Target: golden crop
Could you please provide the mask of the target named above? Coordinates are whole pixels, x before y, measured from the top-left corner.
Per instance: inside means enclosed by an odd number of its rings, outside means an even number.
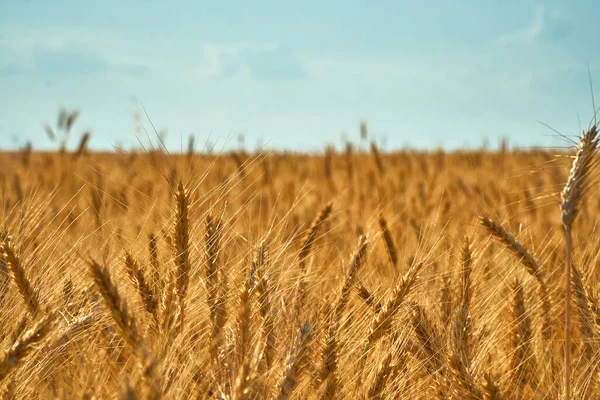
[[[575,398],[600,398],[599,357],[600,310],[598,306],[600,238],[598,232],[600,193],[595,187],[595,138],[590,138],[572,171],[573,153],[546,151],[383,152],[374,145],[361,151],[349,147],[342,153],[330,148],[322,154],[244,153],[174,155],[159,151],[104,154],[87,152],[85,143],[75,152],[40,153],[30,150],[0,154],[0,344],[5,350],[0,361],[0,383],[5,398],[82,398],[351,399],[436,398],[502,399],[557,398],[572,393]],[[566,267],[571,271],[571,324],[565,325]]]

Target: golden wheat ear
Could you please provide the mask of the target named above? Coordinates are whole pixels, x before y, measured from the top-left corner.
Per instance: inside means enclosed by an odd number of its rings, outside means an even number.
[[[376,163],[377,168],[380,175],[383,175],[385,172],[385,168],[381,154],[375,142],[371,142],[370,148]]]
[[[307,231],[305,235],[303,244],[299,254],[299,258],[301,267],[304,268],[306,260],[310,254],[313,244],[317,237],[318,231],[323,224],[329,217],[333,210],[333,203],[329,202],[322,208],[316,217]]]
[[[294,314],[298,322],[302,320],[303,310],[306,304],[307,288],[307,277],[308,273],[307,262],[308,259],[320,228],[330,216],[333,210],[333,203],[329,202],[322,208],[306,232],[304,237],[303,244],[299,253],[299,262],[301,275],[296,283],[296,292],[294,308]]]
[[[483,398],[482,392],[476,382],[472,369],[472,324],[470,312],[470,306],[473,290],[471,285],[472,253],[469,239],[466,236],[463,241],[461,267],[462,284],[461,295],[461,305],[456,311],[454,319],[454,326],[452,332],[452,345],[448,362],[453,390],[457,397],[462,398]]]
[[[6,351],[4,356],[0,363],[0,383],[8,376],[8,374],[12,371],[31,353],[34,344],[44,339],[51,330],[53,319],[52,315],[46,315],[37,321],[32,328],[27,331],[17,339],[13,345]]]
[[[370,290],[366,287],[364,285],[362,282],[358,282],[356,286],[357,294],[369,308],[371,308],[375,313],[379,313],[381,311],[382,305],[380,301],[379,302]]]
[[[333,312],[326,320],[329,325],[326,329],[325,338],[325,347],[322,356],[322,363],[319,374],[320,383],[326,382],[326,388],[323,395],[328,398],[332,398],[336,396],[337,378],[337,371],[338,339],[340,324],[344,310],[348,302],[351,291],[355,283],[359,269],[364,265],[366,257],[369,241],[366,235],[362,235],[352,256],[346,277],[342,285],[337,298],[332,308]]]
[[[288,359],[286,367],[277,387],[277,391],[276,400],[286,400],[290,398],[298,385],[301,373],[303,372],[305,368],[303,368],[309,356],[309,346],[312,339],[308,322],[305,322],[299,331],[294,348]]]
[[[413,265],[400,280],[394,289],[390,297],[383,307],[380,313],[375,316],[370,328],[367,340],[367,346],[369,350],[375,342],[389,332],[393,317],[396,313],[410,292],[413,286],[418,279],[418,275],[425,264],[419,263]]]
[[[374,379],[367,391],[366,399],[380,400],[386,387],[387,382],[392,370],[391,364],[393,352],[389,351],[379,366]]]
[[[545,340],[550,341],[554,336],[554,320],[552,316],[550,294],[546,280],[545,274],[541,266],[532,254],[512,235],[501,225],[487,217],[484,216],[479,218],[486,230],[490,233],[518,258],[521,264],[530,275],[538,281],[539,289],[539,294],[542,301],[543,320],[542,333]]]
[[[119,293],[111,278],[108,268],[102,266],[92,258],[88,262],[89,272],[93,279],[94,283],[114,321],[121,336],[130,347],[138,358],[138,365],[142,373],[142,377],[147,381],[150,394],[159,395],[161,386],[161,377],[156,374],[157,362],[155,358],[150,352],[143,337],[139,331],[137,322],[128,309],[126,303]]]
[[[262,321],[261,331],[264,342],[264,348],[263,353],[265,362],[267,369],[271,368],[274,362],[277,350],[276,347],[276,334],[272,299],[273,291],[270,280],[266,272],[269,261],[269,254],[267,242],[262,241],[259,246],[254,263],[256,267],[256,290],[258,306]]]
[[[385,242],[389,257],[394,267],[398,267],[398,262],[397,249],[393,238],[387,222],[383,214],[380,214],[378,220],[379,225]]]
[[[162,293],[164,289],[165,283],[161,273],[159,258],[158,245],[158,237],[154,234],[150,234],[148,237],[148,245],[149,259],[151,267],[150,280],[156,299],[160,299],[162,297]]]
[[[127,252],[124,260],[125,268],[130,279],[131,284],[137,291],[146,311],[158,322],[158,302],[157,297],[152,288],[147,282],[146,278],[137,261],[132,255],[131,253]]]
[[[87,146],[91,135],[90,132],[85,132],[82,136],[76,152],[73,155],[73,159],[77,160],[79,158],[84,155],[87,151]]]
[[[89,270],[98,291],[104,300],[107,308],[112,316],[115,323],[121,334],[125,340],[133,349],[138,350],[141,342],[141,337],[138,330],[136,322],[130,313],[125,303],[119,293],[111,278],[108,268],[102,266],[94,260],[92,258],[88,263]]]
[[[566,257],[565,290],[566,294],[565,300],[565,396],[567,400],[571,399],[571,288],[573,263],[572,258],[573,247],[572,240],[572,225],[579,212],[583,198],[590,187],[590,175],[592,168],[596,162],[596,156],[598,148],[598,134],[596,126],[592,126],[588,131],[583,133],[580,139],[567,182],[561,194],[562,201],[560,206],[565,233]]]
[[[525,302],[523,287],[519,280],[515,278],[513,283],[514,299],[512,342],[514,350],[512,354],[511,365],[511,370],[513,374],[513,384],[516,385],[516,390],[520,399],[527,384],[535,392],[539,383],[537,371],[537,363],[533,349],[533,334],[531,326],[532,325]]]
[[[19,292],[29,312],[34,319],[39,315],[41,308],[38,292],[33,287],[26,274],[21,257],[12,243],[8,234],[4,234],[2,240],[0,243],[0,255],[10,271],[12,280]]]
[[[588,131],[583,133],[578,144],[576,156],[573,161],[568,180],[561,194],[561,198],[562,202],[560,207],[562,212],[562,220],[565,225],[571,225],[577,216],[580,209],[583,198],[587,192],[591,183],[590,173],[597,160],[596,156],[598,148],[598,132],[596,126],[592,126]]]
[[[575,295],[575,303],[578,314],[582,347],[582,355],[586,365],[584,370],[587,376],[589,376],[589,381],[583,391],[587,399],[593,397],[593,392],[597,383],[598,370],[600,366],[597,361],[598,349],[599,351],[598,333],[595,323],[593,305],[598,303],[595,296],[584,286],[582,272],[573,264],[572,273],[573,294]]]
[[[436,391],[441,398],[448,398],[448,382],[446,363],[447,348],[444,346],[444,342],[439,333],[424,309],[417,304],[413,304],[412,325],[417,339],[421,346],[421,350],[418,354],[422,359],[423,364],[428,374],[433,380]]]
[[[211,328],[209,352],[213,361],[218,361],[218,353],[222,343],[222,334],[228,317],[226,301],[227,290],[221,263],[220,256],[222,249],[221,241],[223,233],[223,223],[221,217],[214,217],[209,213],[205,220],[205,253],[206,263],[205,276],[206,296],[210,314]]]
[[[484,399],[489,400],[504,400],[505,397],[501,388],[495,377],[490,373],[485,373],[484,376],[483,391],[484,389]]]
[[[175,195],[176,209],[174,220],[172,243],[175,263],[177,273],[176,278],[176,288],[179,299],[180,315],[180,332],[182,332],[184,327],[186,297],[189,283],[191,266],[190,259],[189,207],[191,195],[190,191],[184,187],[182,181],[179,181]]]

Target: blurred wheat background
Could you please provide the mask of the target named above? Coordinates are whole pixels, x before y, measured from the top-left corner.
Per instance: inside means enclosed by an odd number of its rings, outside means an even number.
[[[64,112],[57,129],[46,129],[60,146],[56,152],[36,152],[30,147],[0,154],[0,252],[0,342],[5,350],[0,365],[3,398],[103,398],[330,399],[455,398],[460,399],[597,398],[600,394],[598,374],[600,309],[598,303],[600,272],[598,218],[600,194],[595,185],[596,127],[584,132],[577,152],[540,150],[428,152],[405,151],[383,152],[372,142],[370,147],[347,143],[343,152],[330,147],[317,154],[236,151],[216,153],[196,151],[192,139],[187,154],[172,154],[163,149],[98,154],[87,149],[88,133],[81,134],[79,145],[70,151],[59,138],[67,135],[78,114]],[[565,270],[570,265],[571,303],[565,302]],[[564,237],[566,225],[573,228],[568,240]]]

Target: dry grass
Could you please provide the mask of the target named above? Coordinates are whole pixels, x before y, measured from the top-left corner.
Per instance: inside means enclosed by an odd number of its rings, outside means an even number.
[[[0,363],[0,388],[3,398],[114,398],[317,399],[458,398],[483,399],[599,397],[600,269],[599,221],[600,193],[595,187],[595,128],[584,135],[577,154],[540,151],[385,153],[374,144],[362,149],[349,145],[341,153],[330,147],[321,155],[246,153],[212,155],[195,153],[191,139],[186,154],[173,156],[161,151],[121,154],[97,154],[87,149],[88,134],[74,152],[38,153],[28,147],[21,152],[0,154],[0,296],[1,344],[6,351]],[[48,127],[48,135],[66,137],[78,114],[64,112],[55,131]]]

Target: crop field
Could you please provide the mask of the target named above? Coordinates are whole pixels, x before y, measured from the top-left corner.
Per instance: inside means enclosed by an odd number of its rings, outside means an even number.
[[[344,150],[329,148],[318,154],[248,151],[171,153],[161,150],[97,153],[87,150],[85,138],[77,151],[38,152],[31,149],[0,153],[0,348],[0,388],[3,398],[110,399],[511,399],[600,398],[600,309],[598,302],[600,283],[600,192],[597,187],[596,130],[594,126],[560,150],[384,151],[373,144],[348,144]]]

